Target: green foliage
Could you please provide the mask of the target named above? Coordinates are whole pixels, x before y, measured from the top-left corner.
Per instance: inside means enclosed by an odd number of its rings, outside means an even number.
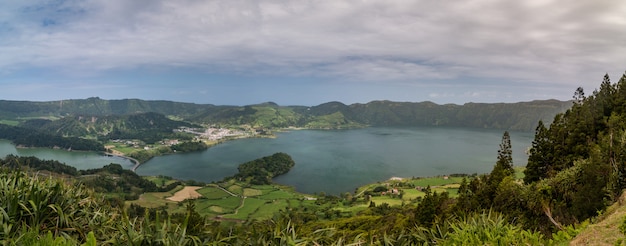
[[[2,170],[0,174],[0,224],[3,228],[0,232],[0,239],[4,239],[9,244],[15,243],[22,239],[18,236],[26,233],[36,238],[33,233],[51,233],[55,237],[63,236],[69,238],[76,238],[80,241],[85,239],[89,231],[96,229],[97,224],[103,219],[103,213],[107,208],[102,206],[102,202],[95,199],[92,192],[82,186],[74,186],[66,184],[62,180],[48,179],[41,180],[36,177],[28,177],[23,172]]]
[[[16,126],[11,126],[0,124],[0,138],[11,140],[15,145],[30,147],[40,147],[59,148],[73,150],[80,150],[103,151],[104,147],[102,144],[96,141],[77,137],[66,137],[58,135],[55,133],[49,133],[43,132],[37,129],[32,129]]]
[[[292,158],[288,155],[284,153],[275,153],[275,154],[241,164],[238,167],[239,172],[234,176],[237,178],[246,179],[251,178],[250,183],[257,185],[270,184],[272,178],[288,172],[295,164]]]
[[[69,166],[54,160],[41,160],[35,157],[24,157],[12,155],[7,155],[2,161],[0,158],[0,166],[12,168],[22,168],[26,167],[32,170],[37,171],[48,171],[60,174],[64,174],[68,175],[75,176],[79,173],[75,167]]]
[[[532,147],[530,148],[528,160],[524,174],[525,174],[524,181],[527,184],[537,181],[553,175],[549,174],[554,172],[551,167],[553,156],[553,145],[550,141],[548,133],[548,129],[544,126],[543,121],[539,121],[538,125],[535,131],[535,137],[532,143]]]
[[[178,152],[191,152],[204,150],[208,148],[208,146],[203,142],[184,142],[182,143],[170,146],[171,150]]]
[[[425,190],[425,195],[420,202],[415,210],[415,221],[418,225],[426,227],[430,227],[439,220],[442,221],[446,219],[449,207],[451,204],[449,200],[448,195],[446,192],[439,194],[436,192],[432,192],[429,185]]]
[[[491,212],[469,216],[461,220],[450,223],[449,227],[451,230],[446,237],[435,241],[439,245],[541,245],[545,244],[542,234],[535,232],[524,230],[520,227],[516,225],[508,223],[504,216]]]

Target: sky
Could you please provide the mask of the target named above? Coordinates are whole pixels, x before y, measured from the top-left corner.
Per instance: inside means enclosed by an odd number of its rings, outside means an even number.
[[[626,70],[626,0],[573,1],[569,0],[535,0],[513,1],[481,0],[375,0],[221,0],[1,0],[0,5],[0,99],[42,101],[99,97],[105,99],[135,98],[149,100],[163,100],[222,105],[245,105],[271,101],[283,105],[317,105],[331,100],[350,104],[381,100],[462,104],[468,102],[514,102],[549,99],[569,100],[579,85],[588,93],[599,87],[605,73],[616,83]]]

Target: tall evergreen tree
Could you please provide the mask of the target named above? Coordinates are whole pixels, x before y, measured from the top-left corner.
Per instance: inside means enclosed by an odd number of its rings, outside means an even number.
[[[552,144],[549,138],[549,133],[542,120],[540,120],[535,131],[535,136],[529,151],[528,163],[524,172],[525,176],[523,181],[527,184],[540,180],[549,176],[553,171],[551,167],[553,151],[552,148]]]
[[[490,179],[493,179],[499,183],[504,177],[508,176],[513,175],[514,171],[513,166],[512,151],[512,147],[510,139],[510,135],[508,131],[505,131],[503,135],[498,153],[497,161],[495,166],[492,172],[491,171]]]
[[[485,195],[488,200],[482,201],[484,206],[486,207],[490,206],[491,203],[496,194],[495,194],[498,187],[500,183],[504,178],[508,176],[512,176],[514,173],[512,155],[512,148],[508,131],[505,131],[503,135],[502,139],[498,153],[497,161],[494,167],[487,180],[487,188],[483,191],[487,193]]]

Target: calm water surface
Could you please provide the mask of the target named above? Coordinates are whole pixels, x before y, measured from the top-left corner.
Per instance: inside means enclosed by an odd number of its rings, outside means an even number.
[[[9,141],[0,139],[0,158],[3,158],[7,155],[11,154],[21,156],[35,156],[41,159],[50,160],[56,160],[71,166],[73,166],[80,170],[83,169],[88,169],[99,168],[112,163],[117,163],[130,170],[134,164],[125,159],[117,157],[109,157],[93,152],[73,151],[71,152],[63,150],[58,150],[47,148],[30,148],[26,149],[22,148],[17,148]]]
[[[143,164],[136,172],[141,175],[166,175],[182,179],[190,179],[207,182],[216,181],[236,173],[238,164],[282,151],[292,156],[296,164],[290,172],[273,180],[279,183],[294,186],[298,191],[306,193],[325,192],[329,194],[337,194],[354,191],[360,185],[386,180],[393,176],[406,177],[422,177],[455,173],[489,173],[495,164],[503,131],[478,129],[422,127],[406,128],[383,128],[376,127],[354,130],[302,130],[280,133],[276,139],[261,138],[230,141],[200,152],[157,157]],[[514,165],[525,166],[527,157],[524,152],[532,142],[533,134],[529,132],[510,132],[513,149]]]
[[[489,173],[495,164],[503,131],[478,129],[421,127],[405,128],[385,128],[376,127],[351,130],[302,130],[280,133],[273,139],[266,138],[244,139],[226,142],[205,151],[156,157],[140,166],[136,172],[141,175],[166,175],[181,179],[190,179],[207,182],[218,181],[237,172],[237,165],[252,160],[278,152],[283,152],[292,156],[296,164],[290,172],[274,180],[279,183],[294,186],[298,191],[306,193],[325,192],[329,194],[339,194],[343,192],[351,192],[360,185],[386,180],[393,176],[406,177],[421,177],[457,173]],[[0,139],[0,156],[11,154],[57,160],[80,169],[98,168],[111,163],[118,163],[129,170],[133,166],[130,161],[116,157],[108,157],[92,152],[71,152],[43,148],[17,149],[8,141]],[[529,132],[510,132],[513,149],[514,165],[525,166],[527,157],[524,152],[532,142],[533,134]]]

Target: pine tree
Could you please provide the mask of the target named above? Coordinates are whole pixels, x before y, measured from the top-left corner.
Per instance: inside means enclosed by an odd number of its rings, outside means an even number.
[[[535,131],[535,136],[531,147],[526,168],[524,171],[525,176],[523,181],[527,184],[549,177],[551,171],[552,157],[553,151],[551,147],[552,145],[549,138],[549,134],[548,130],[544,125],[543,121],[540,120]]]
[[[500,150],[498,150],[498,155],[496,164],[491,172],[488,177],[487,182],[487,186],[484,191],[487,199],[483,204],[492,202],[495,195],[497,189],[500,183],[504,178],[508,176],[512,176],[514,173],[512,155],[512,148],[508,131],[505,131],[503,135],[501,144],[500,145]]]
[[[490,180],[494,180],[498,183],[507,176],[510,176],[514,174],[512,154],[512,148],[510,138],[510,134],[506,130],[503,135],[502,140],[500,146],[500,150],[498,150],[498,155],[496,164],[493,170],[490,175]]]

